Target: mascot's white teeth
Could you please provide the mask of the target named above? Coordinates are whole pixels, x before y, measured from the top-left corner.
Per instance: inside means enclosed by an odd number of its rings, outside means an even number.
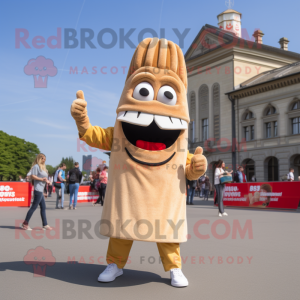
[[[160,129],[169,130],[184,130],[188,128],[188,126],[187,122],[181,119],[176,118],[167,116],[157,115],[134,111],[124,111],[118,113],[117,120],[124,122],[130,123],[131,124],[138,125],[146,127],[150,125],[153,121],[153,119]]]

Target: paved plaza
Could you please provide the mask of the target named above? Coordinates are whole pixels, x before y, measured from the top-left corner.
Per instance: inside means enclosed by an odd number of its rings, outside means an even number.
[[[0,277],[1,299],[73,299],[203,299],[242,300],[251,299],[294,300],[299,299],[300,257],[299,253],[300,247],[300,208],[296,211],[277,211],[250,209],[227,208],[228,217],[219,218],[212,201],[202,201],[196,198],[195,205],[187,207],[187,216],[189,231],[189,242],[181,244],[181,253],[184,273],[189,281],[189,287],[180,289],[170,286],[169,272],[164,272],[155,243],[134,242],[128,263],[124,270],[124,274],[111,283],[99,283],[96,278],[105,268],[105,257],[109,239],[98,236],[98,224],[102,210],[101,206],[93,207],[91,203],[80,203],[77,210],[55,210],[55,195],[47,199],[47,217],[49,225],[56,227],[56,234],[37,230],[31,232],[15,229],[16,222],[25,218],[28,208],[1,207],[0,212],[1,252]],[[30,221],[30,227],[41,226],[39,207]],[[33,257],[33,261],[28,265],[24,261],[28,255]],[[67,206],[68,195],[66,195],[65,207]],[[34,261],[41,261],[34,265]]]

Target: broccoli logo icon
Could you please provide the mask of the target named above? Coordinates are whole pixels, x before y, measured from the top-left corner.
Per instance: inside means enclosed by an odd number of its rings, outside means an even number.
[[[46,269],[47,266],[52,266],[55,264],[56,260],[52,253],[52,251],[48,249],[43,248],[42,246],[39,246],[34,249],[30,249],[24,257],[23,261],[24,260],[25,264],[34,266],[33,267],[33,277],[45,277]]]
[[[35,59],[30,59],[27,64],[24,68],[24,71],[26,75],[33,75],[34,81],[34,87],[37,88],[47,88],[48,76],[52,77],[56,75],[57,75],[57,69],[54,65],[53,61],[51,59],[47,59],[43,56],[39,56]]]

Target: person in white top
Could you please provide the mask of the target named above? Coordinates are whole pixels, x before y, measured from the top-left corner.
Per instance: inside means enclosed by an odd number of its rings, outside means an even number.
[[[214,182],[216,190],[217,196],[217,200],[219,211],[218,215],[220,216],[218,217],[227,216],[229,215],[225,212],[224,213],[223,198],[223,194],[225,186],[225,185],[220,183],[220,178],[223,177],[225,165],[224,161],[220,159],[217,163],[214,176]],[[226,172],[231,174],[234,171],[229,171],[231,172]]]
[[[51,197],[52,195],[53,186],[53,182],[54,178],[53,175],[49,175],[48,178],[49,182],[48,187],[48,197]]]
[[[290,181],[294,181],[294,170],[295,169],[291,168],[290,167],[289,172],[287,175],[287,180]]]

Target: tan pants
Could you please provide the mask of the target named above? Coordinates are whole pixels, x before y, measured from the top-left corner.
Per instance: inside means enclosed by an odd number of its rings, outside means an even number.
[[[133,242],[132,240],[127,240],[114,238],[110,238],[109,243],[106,260],[108,264],[114,263],[121,269],[124,267],[127,261]],[[163,266],[165,271],[168,271],[174,268],[181,268],[181,264],[180,249],[179,243],[157,243],[157,245]]]

